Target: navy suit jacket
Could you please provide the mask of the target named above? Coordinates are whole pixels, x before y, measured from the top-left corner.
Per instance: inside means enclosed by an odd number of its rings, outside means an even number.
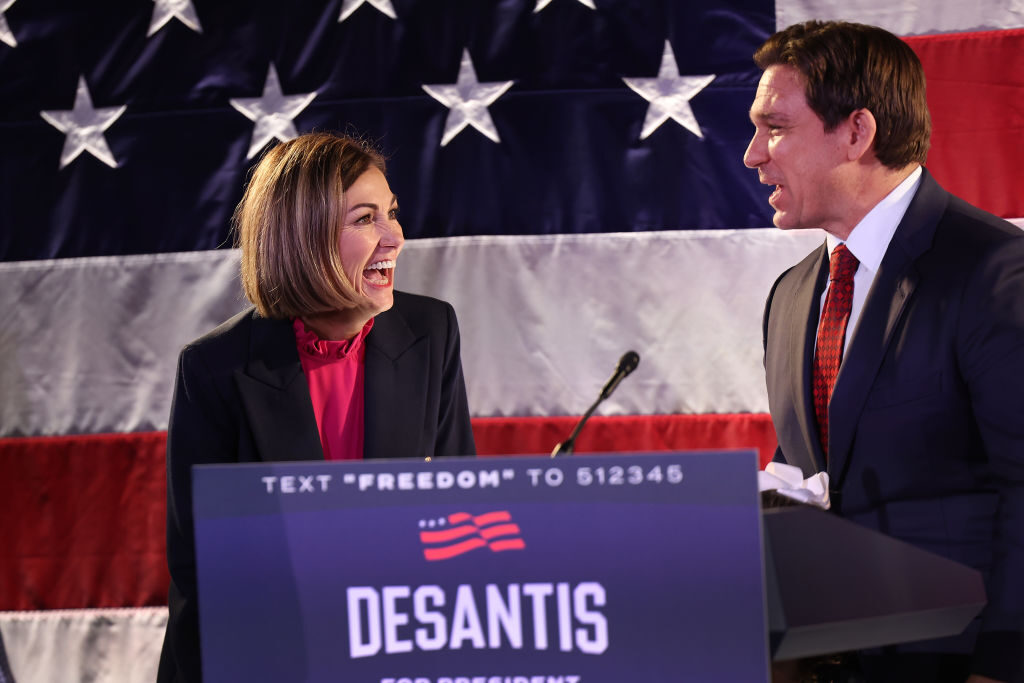
[[[763,325],[766,375],[770,411],[780,445],[775,458],[800,467],[806,476],[827,469],[834,509],[844,517],[981,570],[985,579],[989,602],[980,619],[962,637],[907,646],[921,652],[974,652],[974,672],[1006,680],[1021,680],[1024,624],[1024,233],[1014,225],[979,210],[944,191],[925,170],[918,189],[885,254],[844,357],[829,407],[829,462],[820,448],[811,394],[812,361],[821,296],[828,279],[828,255],[824,245],[777,278],[767,301]]]
[[[171,579],[168,623],[157,681],[191,682],[201,680],[190,468],[195,464],[270,461],[322,460],[324,456],[307,383],[300,363],[291,321],[263,319],[250,308],[184,348],[180,355],[168,432],[167,553]],[[454,311],[447,302],[395,291],[393,308],[376,316],[373,328],[365,339],[364,458],[430,457],[475,455],[475,449],[461,364],[459,331]]]

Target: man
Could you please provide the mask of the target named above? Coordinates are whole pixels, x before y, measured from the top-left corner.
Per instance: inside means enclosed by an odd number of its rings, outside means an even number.
[[[776,186],[769,198],[776,226],[783,229],[822,228],[827,242],[778,278],[767,299],[764,321],[765,367],[770,410],[779,441],[776,459],[801,467],[806,477],[824,469],[829,475],[833,509],[846,518],[981,570],[989,600],[980,618],[959,637],[892,647],[858,656],[859,675],[867,681],[1021,681],[1024,622],[1024,232],[946,193],[923,167],[931,130],[922,66],[908,45],[880,28],[837,22],[806,22],[774,34],[754,55],[763,73],[750,114],[756,130],[743,160],[766,184]]]

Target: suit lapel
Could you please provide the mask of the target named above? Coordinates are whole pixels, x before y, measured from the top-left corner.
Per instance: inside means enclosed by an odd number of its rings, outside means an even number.
[[[936,226],[948,202],[948,194],[924,171],[920,186],[892,239],[866,298],[858,323],[843,360],[829,407],[829,474],[835,488],[841,486],[849,465],[849,458],[859,418],[896,328],[906,309],[906,305],[920,278],[914,263],[932,244]]]
[[[820,310],[820,299],[828,279],[828,248],[823,244],[803,276],[802,282],[798,285],[797,294],[792,310],[793,319],[790,329],[804,331],[804,335],[792,335],[791,367],[798,370],[792,374],[794,384],[792,388],[802,438],[807,446],[805,451],[813,462],[801,467],[806,472],[818,472],[825,469],[825,459],[820,443],[811,390],[813,357]]]
[[[258,317],[253,313],[248,362],[244,370],[237,371],[235,378],[256,446],[258,458],[265,461],[318,460],[324,457],[307,384],[298,355],[291,323],[286,320],[270,320]]]
[[[397,306],[375,317],[374,325],[366,339],[364,406],[364,458],[377,458],[414,457],[421,454],[420,440],[424,432],[423,424],[426,414],[426,398],[429,393],[428,380],[430,363],[429,352],[429,340],[426,336],[417,337],[401,314]],[[406,429],[398,429],[395,425],[407,425]],[[400,296],[396,292],[396,304]]]

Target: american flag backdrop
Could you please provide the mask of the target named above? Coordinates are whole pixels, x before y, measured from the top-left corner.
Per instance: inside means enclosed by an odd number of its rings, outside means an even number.
[[[566,435],[628,348],[638,350],[642,361],[583,433],[577,451],[754,446],[766,459],[774,446],[761,367],[760,310],[773,278],[819,243],[823,235],[771,229],[767,191],[740,161],[752,130],[747,114],[759,76],[750,54],[776,28],[813,17],[879,24],[905,37],[925,63],[935,132],[927,167],[946,188],[985,209],[1024,224],[1024,5],[1018,0],[942,1],[905,4],[874,0],[335,0],[286,3],[253,0],[0,0],[0,611],[0,629],[10,673],[0,657],[0,680],[151,680],[163,632],[167,579],[164,556],[164,443],[176,355],[182,345],[244,307],[228,222],[254,160],[270,143],[316,129],[364,134],[389,157],[389,180],[400,201],[407,244],[397,267],[398,288],[445,298],[457,308],[475,434],[481,454],[547,452]]]

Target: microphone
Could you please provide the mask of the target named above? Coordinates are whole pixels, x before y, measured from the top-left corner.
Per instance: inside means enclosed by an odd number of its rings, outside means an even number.
[[[635,370],[639,363],[639,354],[631,349],[621,357],[614,373],[602,389],[597,399],[588,409],[577,424],[569,437],[556,445],[550,456],[555,457],[559,455],[570,455],[573,451],[575,441],[586,422],[601,402],[610,397],[621,381]]]
[[[629,350],[620,358],[615,372],[603,388],[600,395],[600,400],[604,400],[610,397],[612,393],[621,381],[635,370],[639,362],[639,356],[636,351]]]

